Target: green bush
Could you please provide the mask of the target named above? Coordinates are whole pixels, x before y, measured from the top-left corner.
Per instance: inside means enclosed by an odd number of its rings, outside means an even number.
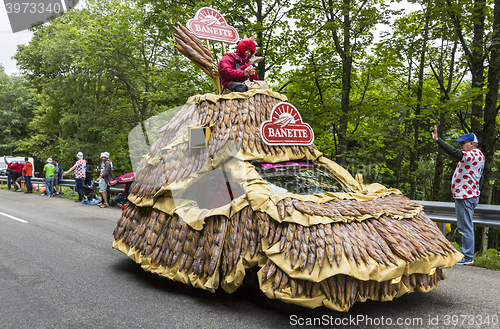
[[[485,254],[485,256],[491,258],[496,259],[500,259],[500,252],[494,249],[488,249]]]

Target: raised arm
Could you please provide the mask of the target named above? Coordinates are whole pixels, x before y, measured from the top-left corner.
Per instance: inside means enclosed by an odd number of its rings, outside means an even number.
[[[461,161],[463,158],[463,152],[459,149],[455,148],[444,141],[438,137],[437,126],[434,126],[434,130],[431,134],[434,141],[436,141],[439,146],[453,159],[457,161]]]
[[[76,168],[76,163],[75,165],[71,167],[68,171],[64,172],[63,173],[62,175],[64,176],[72,171]]]

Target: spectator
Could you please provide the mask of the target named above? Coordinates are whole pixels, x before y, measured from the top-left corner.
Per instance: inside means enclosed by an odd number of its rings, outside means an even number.
[[[7,176],[8,181],[7,183],[9,191],[11,187],[11,185],[19,176],[14,171],[20,172],[22,177],[22,169],[24,165],[21,163],[16,162],[18,161],[13,161],[9,163],[7,160],[6,155],[4,155],[4,160],[7,165],[8,170],[7,171],[8,175]],[[14,180],[13,176],[15,176]]]
[[[113,163],[109,157],[109,153],[107,152],[103,152],[103,153],[107,158],[109,161],[111,168],[112,171],[113,169]],[[107,187],[107,191],[106,192],[108,196],[108,200],[110,196],[110,187],[108,183]],[[100,173],[101,172],[101,168],[100,167],[96,169],[96,172]],[[98,178],[97,183],[99,180]],[[102,205],[102,202],[101,203]]]
[[[6,172],[7,178],[7,185],[9,191],[11,188],[11,174],[10,176],[12,169],[11,171],[10,164],[6,159],[6,155],[4,155],[4,161],[6,165],[7,163],[7,168]]]
[[[105,208],[109,207],[109,200],[108,185],[109,181],[113,179],[113,170],[111,164],[109,160],[109,153],[103,152],[101,155],[101,161],[100,175],[98,179],[99,183],[99,191],[102,196],[102,201],[101,208]]]
[[[478,203],[480,193],[482,173],[484,168],[485,158],[481,151],[477,148],[478,142],[476,135],[472,133],[466,134],[456,141],[460,143],[460,149],[456,149],[439,138],[437,131],[437,126],[434,126],[432,137],[442,149],[458,162],[452,180],[451,189],[455,202],[456,213],[458,230],[462,238],[462,253],[465,257],[457,264],[466,265],[472,265],[474,262],[474,233],[473,218],[474,210]]]
[[[33,186],[31,180],[33,173],[33,165],[29,161],[28,157],[25,157],[25,163],[23,167],[23,171],[22,174],[25,180],[25,183],[27,188],[27,192],[24,193],[33,193]]]
[[[94,167],[92,160],[90,157],[85,157],[84,159],[86,163],[86,169],[85,186],[90,187],[92,182]]]
[[[113,163],[109,157],[109,153],[108,152],[104,152],[104,153],[108,159],[110,163],[111,167],[112,170],[113,168]]]
[[[10,175],[12,181],[14,186],[14,191],[16,192],[20,192],[21,190],[21,184],[22,176],[22,172],[15,170],[11,170]]]
[[[76,155],[78,159],[74,166],[72,167],[67,171],[63,173],[63,176],[67,175],[67,174],[73,170],[75,170],[75,179],[76,191],[78,194],[79,198],[74,202],[82,202],[83,200],[84,194],[83,185],[85,180],[86,174],[86,163],[84,159],[83,161],[83,153],[78,151],[77,155]]]
[[[48,158],[43,170],[43,175],[45,178],[45,183],[46,189],[45,194],[49,197],[53,197],[54,191],[54,181],[55,167],[52,163],[52,159]]]
[[[55,168],[54,181],[54,186],[55,194],[58,195],[59,195],[60,189],[59,184],[59,180],[62,179],[62,170],[60,163],[59,164],[53,156],[52,157],[52,164],[53,164]]]
[[[113,166],[113,163],[109,156],[109,153],[107,152],[103,152],[106,156],[108,159],[110,163],[111,169],[112,172],[114,168]],[[107,191],[108,199],[109,200],[111,194],[110,193],[110,186],[108,183],[107,187]],[[112,176],[110,180],[114,178],[114,176],[113,178]]]

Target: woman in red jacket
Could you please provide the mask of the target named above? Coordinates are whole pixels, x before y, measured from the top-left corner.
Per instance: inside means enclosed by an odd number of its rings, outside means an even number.
[[[20,176],[21,178],[22,176],[23,164],[19,162],[15,161],[13,161],[9,163],[6,158],[6,155],[4,155],[4,161],[7,165],[8,181],[8,189],[10,190],[12,183],[14,186],[14,190],[16,191],[21,191],[20,180],[17,184],[16,182]]]
[[[237,50],[233,53],[226,53],[219,62],[218,67],[223,86],[231,91],[244,92],[248,90],[246,86],[243,82],[248,79],[253,80],[258,80],[258,75],[257,75],[254,67],[249,65],[249,60],[256,51],[256,46],[254,41],[249,38],[244,38],[237,44]]]

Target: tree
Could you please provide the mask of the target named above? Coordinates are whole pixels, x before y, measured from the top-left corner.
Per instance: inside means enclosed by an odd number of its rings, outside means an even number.
[[[292,37],[292,30],[287,17],[293,5],[291,1],[287,0],[256,0],[252,2],[243,0],[235,0],[223,2],[213,2],[214,8],[218,9],[227,16],[233,26],[244,36],[250,37],[255,36],[256,45],[262,49],[257,55],[264,56],[264,60],[257,64],[258,75],[261,80],[267,79],[271,81],[277,82],[281,74],[281,70],[288,61],[291,54],[282,50]]]
[[[76,152],[80,151],[95,158],[103,151],[110,151],[116,171],[131,171],[127,135],[134,127],[155,114],[184,103],[189,95],[203,89],[198,72],[192,70],[185,59],[178,61],[178,56],[166,51],[167,45],[157,37],[158,33],[145,27],[140,8],[136,8],[130,3],[109,2],[105,5],[93,1],[85,10],[74,10],[54,20],[50,24],[37,27],[34,37],[29,45],[20,47],[16,57],[28,81],[38,89],[41,104],[32,123],[33,133],[23,142],[24,148],[32,150],[42,157],[55,154],[66,167],[73,163]]]
[[[76,57],[81,50],[74,41],[78,40],[77,28],[83,26],[86,11],[74,10],[68,14],[52,20],[50,24],[38,26],[32,39],[29,44],[20,46],[15,57],[27,80],[37,91],[40,104],[35,111],[35,116],[30,125],[30,134],[21,144],[24,149],[31,152],[39,158],[45,158],[53,154],[65,166],[70,166],[74,161],[75,155],[79,150],[94,157],[99,155],[98,150],[113,144],[117,137],[106,136],[106,129],[115,125],[110,126],[110,121],[107,113],[111,113],[121,102],[114,97],[112,82],[106,79],[101,75],[94,75],[87,69],[78,67]]]
[[[166,41],[173,38],[173,27],[178,21],[184,24],[193,17],[198,9],[205,6],[211,7],[221,12],[229,25],[235,27],[241,38],[256,36],[255,41],[260,50],[257,54],[265,59],[257,64],[257,71],[260,79],[265,79],[278,83],[282,67],[287,64],[289,57],[294,55],[283,51],[284,45],[289,43],[291,39],[291,29],[287,15],[293,6],[289,0],[257,0],[253,1],[233,0],[223,2],[217,1],[188,1],[166,0],[156,1],[152,3],[142,0],[138,0],[138,4],[149,8],[145,13],[147,22],[162,33],[162,39]],[[217,43],[211,43],[211,50],[217,62],[222,56],[222,46]],[[232,46],[227,45],[227,51],[231,51]]]
[[[19,143],[21,139],[25,138],[28,133],[28,125],[33,117],[33,111],[36,105],[36,101],[35,96],[30,89],[25,86],[25,82],[23,78],[18,76],[14,76],[10,77],[4,73],[3,69],[0,65],[0,125],[2,128],[2,133],[0,136],[0,154],[20,154]]]
[[[142,21],[146,14],[144,7],[135,7],[133,2],[125,3],[119,1],[109,2],[94,1],[89,9],[90,14],[83,27],[77,30],[79,36],[77,43],[82,50],[77,56],[78,66],[89,70],[94,74],[102,74],[113,83],[119,96],[125,99],[131,115],[129,125],[141,124],[150,117],[167,109],[165,105],[172,107],[183,104],[193,93],[202,92],[202,73],[197,70],[191,70],[192,66],[186,64],[186,59],[179,60],[179,56],[175,56],[173,46],[161,41],[161,34],[157,29],[152,29]],[[146,142],[150,143],[144,126],[143,126]],[[210,85],[204,85],[207,90]]]
[[[330,0],[314,1],[302,0],[297,2],[292,12],[292,17],[297,19],[297,31],[294,35],[297,50],[302,44],[300,54],[314,53],[316,51],[321,52],[322,56],[314,56],[324,58],[331,57],[334,62],[330,66],[339,68],[341,73],[340,109],[334,131],[337,140],[336,155],[337,161],[342,165],[346,165],[346,159],[349,146],[348,128],[351,118],[351,93],[353,69],[354,62],[366,56],[366,51],[373,38],[371,31],[376,24],[385,23],[390,12],[384,0],[376,1],[367,0],[359,2],[348,0],[337,2]],[[296,54],[294,64],[301,66],[305,64]],[[316,61],[311,56],[311,65],[316,66]],[[317,47],[309,47],[311,41]]]
[[[494,0],[493,7],[489,6],[492,2],[481,0],[474,0],[471,8],[469,3],[447,0],[442,5],[443,10],[448,14],[453,24],[455,33],[467,60],[471,77],[472,90],[471,97],[471,115],[470,124],[463,123],[466,131],[475,132],[480,140],[480,146],[486,158],[484,173],[485,181],[480,202],[489,203],[492,193],[492,185],[490,181],[492,174],[492,164],[494,160],[494,154],[498,144],[497,119],[499,109],[498,104],[498,90],[500,82],[500,0]],[[489,63],[485,67],[485,60]]]

